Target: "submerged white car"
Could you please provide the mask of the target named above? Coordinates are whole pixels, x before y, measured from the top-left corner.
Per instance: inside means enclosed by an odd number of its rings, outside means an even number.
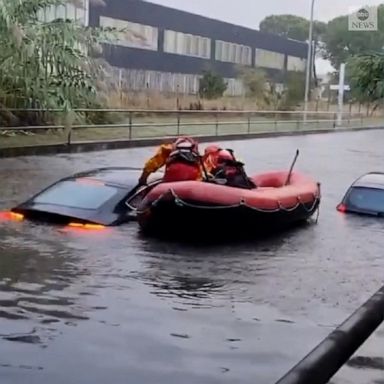
[[[371,172],[361,176],[352,183],[341,202],[337,207],[337,210],[341,212],[378,216],[384,216],[384,172]]]

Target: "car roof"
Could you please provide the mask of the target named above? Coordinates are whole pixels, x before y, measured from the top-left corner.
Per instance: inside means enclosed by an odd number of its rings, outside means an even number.
[[[362,187],[371,188],[384,189],[384,172],[371,172],[362,176],[355,181],[352,185],[354,187]]]
[[[131,187],[132,180],[132,176],[136,176],[138,181],[138,179],[141,173],[141,169],[137,168],[127,167],[104,167],[81,172],[75,174],[71,176],[66,178],[65,180],[70,180],[82,178],[89,178],[95,180],[100,181],[106,184],[123,187]],[[152,176],[159,176],[159,173],[158,173]]]
[[[56,182],[29,199],[13,208],[12,211],[36,217],[55,217],[55,220],[61,218],[68,218],[106,225],[110,225],[123,217],[127,211],[127,207],[121,203],[126,197],[127,193],[137,185],[139,176],[141,172],[139,169],[128,167],[106,167],[104,168],[99,168],[77,173]],[[36,198],[48,190],[57,185],[66,181],[73,181],[86,178],[91,179],[116,188],[117,190],[115,195],[103,203],[102,207],[94,210],[83,209],[82,207],[76,207],[61,205],[59,200],[57,203],[42,203],[36,202]]]

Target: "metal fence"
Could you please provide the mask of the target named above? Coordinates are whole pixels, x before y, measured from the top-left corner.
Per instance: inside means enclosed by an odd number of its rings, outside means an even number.
[[[19,134],[31,135],[45,143],[57,143],[69,144],[81,141],[132,140],[151,138],[160,138],[172,136],[187,135],[203,137],[207,136],[250,135],[266,133],[317,131],[344,128],[376,127],[382,125],[382,119],[377,117],[373,118],[360,113],[343,112],[340,120],[335,112],[308,112],[306,124],[303,120],[303,111],[267,111],[191,110],[140,110],[118,109],[78,109],[66,113],[61,110],[13,109],[6,111],[17,116],[21,114],[28,117],[27,121],[45,121],[39,125],[19,124],[12,124],[0,126],[0,144],[7,142],[7,137]],[[93,123],[80,123],[79,116],[85,121],[93,121]]]

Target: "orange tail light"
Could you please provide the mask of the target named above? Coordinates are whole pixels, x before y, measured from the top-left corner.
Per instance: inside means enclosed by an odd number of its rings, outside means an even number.
[[[347,211],[347,207],[343,204],[342,203],[337,206],[337,210],[342,213],[345,213]]]
[[[5,220],[20,221],[24,220],[24,215],[22,214],[10,211],[6,211],[4,212],[0,212],[0,219]]]
[[[100,230],[105,228],[105,226],[104,225],[87,223],[85,224],[73,222],[72,222],[68,224],[69,227],[74,228],[86,229],[93,230]]]

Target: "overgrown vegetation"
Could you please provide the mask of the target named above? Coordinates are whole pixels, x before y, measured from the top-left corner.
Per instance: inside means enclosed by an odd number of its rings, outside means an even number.
[[[243,83],[245,87],[246,91],[246,96],[253,98],[264,98],[266,90],[267,77],[266,72],[258,68],[254,68],[244,67],[239,69],[239,76]]]
[[[352,57],[358,55],[376,52],[381,52],[383,47],[384,33],[384,29],[381,27],[384,22],[384,6],[383,4],[378,7],[378,23],[379,27],[377,31],[371,31],[368,33],[365,31],[349,31],[348,26],[348,15],[344,15],[336,18],[328,22],[327,29],[323,36],[323,40],[325,45],[324,56],[325,58],[330,60],[332,65],[338,70],[341,63],[345,63]]]
[[[305,75],[300,72],[287,72],[282,88],[279,88],[276,81],[268,77],[264,70],[257,68],[241,68],[239,71],[239,77],[243,82],[246,92],[247,97],[250,98],[255,99],[255,102],[261,101],[270,108],[277,110],[284,110],[293,109],[304,99],[305,79]]]
[[[355,100],[361,103],[366,103],[372,114],[384,100],[384,54],[369,54],[365,55],[353,56],[348,62],[347,66],[348,70],[348,75],[351,88],[351,97]]]
[[[83,26],[79,21],[59,19],[45,22],[41,20],[41,15],[44,9],[69,3],[79,6],[78,1],[74,0],[0,0],[0,9],[0,84],[1,120],[4,125],[28,125],[54,121],[58,115],[39,114],[14,111],[15,108],[61,109],[66,120],[71,119],[84,120],[85,116],[81,114],[70,114],[76,108],[84,108],[97,107],[100,102],[98,95],[96,80],[100,65],[90,54],[100,50],[100,41],[113,37],[114,31],[110,29],[92,28]]]
[[[69,3],[79,6],[82,1],[74,0],[0,0],[0,40],[2,48],[0,52],[0,124],[10,126],[47,124],[51,123],[68,124],[68,122],[104,122],[110,118],[103,113],[74,114],[73,109],[84,108],[97,108],[106,105],[102,87],[99,81],[102,77],[103,67],[101,60],[96,58],[95,53],[101,53],[101,42],[109,39],[113,39],[117,31],[110,29],[84,27],[79,21],[59,19],[44,22],[39,16],[44,9]],[[314,22],[314,37],[317,55],[322,55],[327,58],[336,66],[347,60],[347,79],[351,86],[353,99],[363,103],[368,102],[374,112],[384,96],[383,76],[384,60],[380,54],[366,54],[373,51],[381,51],[384,38],[384,30],[373,31],[369,33],[348,31],[347,15],[333,19],[328,24]],[[264,71],[258,68],[243,68],[239,75],[246,87],[248,99],[260,100],[271,108],[278,109],[292,109],[304,99],[304,73],[289,73],[286,78],[283,91],[278,90],[275,84]],[[292,15],[268,16],[260,25],[261,31],[278,34],[282,36],[305,41],[308,34],[308,20]],[[200,81],[199,95],[202,99],[213,100],[221,98],[228,86],[221,76],[211,71],[206,71]],[[55,109],[63,110],[63,114],[55,114],[15,111],[24,108]],[[384,6],[380,5],[378,21],[380,26],[384,21]],[[199,100],[191,109],[203,109]],[[100,4],[101,0],[90,0]]]
[[[380,4],[377,9],[378,13],[378,30],[367,33],[366,31],[350,31],[348,27],[348,14],[339,16],[326,23],[314,21],[313,37],[315,46],[315,56],[324,58],[330,61],[334,67],[336,72],[336,76],[333,76],[333,81],[337,78],[337,73],[341,63],[350,63],[346,73],[346,83],[350,83],[351,87],[351,92],[350,96],[353,100],[365,103],[365,102],[376,105],[376,95],[380,93],[380,81],[374,79],[370,79],[373,73],[378,74],[375,67],[382,60],[375,54],[383,51],[384,29],[380,27],[384,22],[384,4]],[[265,18],[260,24],[260,30],[264,32],[272,33],[302,41],[308,41],[309,20],[293,15],[272,15]],[[315,66],[314,71],[315,84],[317,86]],[[353,79],[350,80],[350,72],[353,71]]]
[[[222,97],[227,88],[227,84],[221,76],[211,71],[204,71],[201,79],[199,85],[199,94],[201,98],[209,99],[213,99],[217,98]]]
[[[287,108],[291,108],[296,106],[304,100],[305,86],[305,74],[298,72],[291,72],[287,74],[285,84],[284,99],[284,103]]]
[[[275,15],[267,16],[260,24],[260,31],[268,33],[276,34],[280,36],[305,42],[308,40],[309,20],[299,16],[287,14]],[[319,21],[314,21],[313,26],[314,56],[315,58],[324,55],[324,34],[326,33],[327,25],[326,23]],[[313,71],[315,83],[317,85],[317,80],[315,60],[313,62]]]
[[[341,15],[326,23],[314,20],[313,36],[315,51],[314,56],[328,59],[336,69],[331,81],[334,85],[338,80],[338,70],[341,63],[347,63],[345,82],[351,86],[351,91],[345,94],[345,99],[364,104],[374,112],[382,102],[384,95],[384,59],[381,54],[383,50],[384,30],[379,27],[377,31],[365,32],[349,31],[348,24],[348,15]],[[278,90],[274,80],[260,68],[242,68],[239,72],[239,76],[246,88],[246,96],[251,99],[262,100],[269,108],[282,109],[294,109],[304,100],[305,78],[305,73],[292,72],[287,74],[284,84],[284,90]],[[271,15],[265,18],[260,24],[260,31],[275,34],[283,37],[295,39],[304,42],[308,40],[309,20],[298,16],[286,14],[287,15]],[[382,25],[384,21],[384,3],[378,6],[378,26]],[[315,60],[313,60],[313,68],[312,72],[314,80],[311,84],[311,88],[319,85],[316,76]]]

